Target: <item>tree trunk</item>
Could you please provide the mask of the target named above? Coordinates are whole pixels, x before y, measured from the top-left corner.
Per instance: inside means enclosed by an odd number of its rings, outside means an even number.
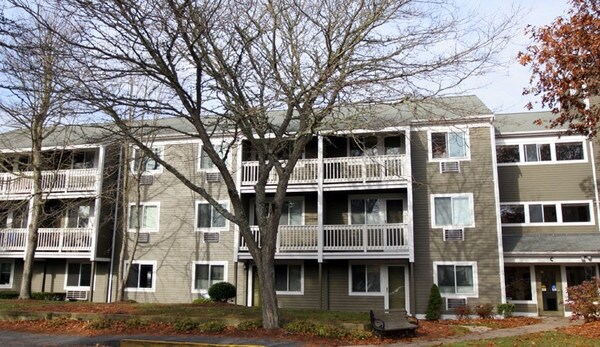
[[[37,128],[34,126],[32,130],[32,149],[33,189],[33,203],[31,213],[31,219],[28,225],[28,240],[26,249],[22,280],[20,290],[19,299],[31,299],[32,295],[32,290],[31,286],[33,274],[34,257],[38,242],[38,232],[43,204],[42,188],[41,157],[41,149],[42,147],[40,138],[35,135]]]
[[[277,300],[275,288],[274,265],[273,258],[268,256],[261,257],[261,262],[256,262],[259,282],[260,286],[261,310],[262,314],[263,328],[268,329],[274,329],[279,328],[279,316]]]

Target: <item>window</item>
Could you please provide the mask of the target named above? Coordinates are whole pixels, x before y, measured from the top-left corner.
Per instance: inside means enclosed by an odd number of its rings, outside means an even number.
[[[200,153],[199,164],[199,170],[217,170],[214,164],[208,155],[205,150],[205,146],[201,144],[199,152]],[[221,158],[227,162],[230,146],[231,144],[224,140],[220,143],[212,143],[213,147],[217,152],[220,158]]]
[[[596,277],[596,266],[566,266],[567,284],[568,287],[578,285],[580,285],[582,282],[592,280],[593,277]]]
[[[134,149],[134,158],[132,171],[136,173],[139,168],[141,168],[146,172],[162,172],[162,166],[154,159],[144,155],[143,151],[139,149]],[[164,154],[164,148],[161,146],[152,146],[151,149],[155,155],[162,159]]]
[[[66,287],[90,287],[91,283],[91,263],[68,263],[67,272]]]
[[[94,166],[94,162],[95,152],[93,151],[85,151],[81,152],[75,152],[73,155],[73,169],[86,169],[93,168]]]
[[[138,210],[138,206],[134,204],[130,206],[129,223],[129,227],[130,231],[134,231],[138,229],[138,225],[139,225],[139,230],[143,232],[153,232],[158,231],[159,227],[159,205],[156,203],[143,203],[139,205],[139,212]]]
[[[467,134],[463,131],[451,131],[447,132],[432,132],[430,135],[430,154],[432,159],[464,159],[468,158],[468,153]]]
[[[497,157],[497,163],[506,163],[519,162],[520,158],[519,145],[500,145],[496,147]]]
[[[11,228],[19,228],[21,229],[28,228],[28,219],[29,207],[27,203],[23,201],[22,205],[18,206],[10,211],[8,212],[11,217]]]
[[[559,142],[542,139],[543,143],[515,143],[518,141],[510,140],[501,141],[496,147],[497,159],[498,164],[504,164],[508,165],[512,164],[525,163],[531,164],[550,163],[577,161],[585,161],[585,148],[584,141]]]
[[[568,142],[566,143],[556,143],[556,156],[558,161],[573,160],[584,160],[583,147],[583,142]]]
[[[227,276],[226,271],[227,262],[194,262],[193,279],[193,292],[199,292],[206,293],[211,286],[216,283],[225,281]]]
[[[302,285],[303,281],[302,274],[302,265],[275,265],[275,288],[278,294],[302,293]]]
[[[525,152],[525,162],[549,161],[551,160],[550,145],[548,144],[524,144]]]
[[[443,262],[434,262],[434,279],[439,288],[440,292],[443,296],[477,296],[477,286],[476,267],[475,263],[468,262],[447,263]]]
[[[351,293],[361,293],[365,294],[372,293],[381,293],[381,286],[380,265],[351,265]]]
[[[66,212],[66,228],[86,228],[90,227],[90,220],[91,206],[87,205],[82,205],[78,206],[69,207]]]
[[[371,136],[369,137],[360,138],[354,139],[350,139],[350,147],[349,156],[353,157],[364,156],[376,156],[379,154],[378,147],[378,141],[377,137]]]
[[[529,267],[506,267],[505,270],[506,296],[508,301],[532,301],[532,294],[531,275]]]
[[[525,202],[527,203],[501,204],[500,208],[501,224],[522,224],[575,223],[592,223],[591,206],[591,202],[572,202],[566,203],[558,202],[546,202],[542,203],[536,202]]]
[[[12,261],[8,261],[4,260],[5,261],[0,261],[0,288],[12,288],[13,274],[14,263]]]
[[[303,200],[297,199],[293,200],[289,200],[284,202],[282,206],[282,212],[280,218],[279,225],[303,225]]]
[[[473,207],[472,194],[466,195],[433,196],[433,215],[434,219],[433,224],[434,227],[453,227],[457,226],[470,227],[474,226]]]
[[[207,202],[198,202],[196,209],[196,228],[201,230],[205,229],[208,231],[217,231],[217,229],[227,229],[227,219],[220,214],[214,207]],[[220,204],[222,208],[227,209],[227,204],[221,202]]]
[[[381,218],[380,214],[381,210],[380,201],[379,199],[351,199],[350,203],[351,213],[351,224],[381,224]]]
[[[135,261],[134,263],[129,265],[131,268],[126,283],[126,290],[131,291],[154,291],[155,285],[155,272],[156,262],[151,262]]]

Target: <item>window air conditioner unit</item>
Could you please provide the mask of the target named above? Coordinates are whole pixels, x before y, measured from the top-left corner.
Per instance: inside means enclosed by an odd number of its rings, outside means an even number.
[[[217,232],[205,232],[207,233],[203,233],[203,239],[205,243],[219,243],[219,233]]]
[[[467,304],[467,299],[465,298],[447,298],[446,301],[446,309],[449,310],[454,309],[458,307],[466,306]]]
[[[152,185],[154,181],[154,176],[152,175],[141,175],[139,179],[139,184],[142,185]]]
[[[221,176],[220,172],[207,172],[205,175],[205,181],[209,183],[213,183],[220,182],[221,180]]]
[[[454,229],[444,229],[443,232],[443,237],[444,241],[464,241],[464,229],[462,228],[458,228]]]
[[[150,241],[149,236],[150,238],[150,234],[146,232],[140,232],[138,236],[138,243],[148,243]]]
[[[66,293],[66,299],[71,301],[72,300],[87,300],[89,291],[85,290],[67,290]]]
[[[445,162],[440,162],[440,172],[443,173],[459,173],[460,171],[460,162],[458,161],[449,161]]]

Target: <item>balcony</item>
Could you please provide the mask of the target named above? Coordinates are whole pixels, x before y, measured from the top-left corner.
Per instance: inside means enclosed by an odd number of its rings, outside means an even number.
[[[94,235],[94,228],[40,228],[38,231],[38,246],[35,252],[64,254],[67,253],[91,253]],[[0,255],[3,253],[16,253],[25,252],[27,240],[28,229],[23,228],[21,229],[0,229]]]
[[[323,158],[323,184],[349,183],[355,182],[360,183],[406,180],[406,155],[384,155],[386,156]],[[289,184],[316,184],[318,180],[318,159],[302,159],[298,161],[290,178]],[[258,162],[254,161],[247,161],[242,163],[242,186],[252,186],[256,184],[258,180]],[[268,184],[273,185],[279,181],[276,172],[272,170],[268,180]]]
[[[97,188],[99,169],[73,169],[68,170],[42,171],[42,185],[44,193],[94,193]],[[32,193],[33,187],[32,172],[23,172],[18,174],[10,173],[0,173],[0,197],[17,196],[27,195]]]
[[[412,246],[409,235],[407,224],[382,224],[380,225],[324,225],[322,242],[320,246],[318,234],[319,230],[318,225],[286,226],[280,226],[276,243],[276,255],[284,256],[291,253],[301,253],[306,255],[322,253],[324,258],[334,258],[351,254],[364,256],[370,254],[379,253],[396,257],[409,256]],[[245,240],[241,237],[239,250],[241,254],[249,252]],[[252,231],[256,241],[260,244],[260,238],[257,227],[253,227]]]

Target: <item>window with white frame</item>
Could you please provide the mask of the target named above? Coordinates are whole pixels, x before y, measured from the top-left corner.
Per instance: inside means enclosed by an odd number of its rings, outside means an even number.
[[[162,167],[159,162],[152,157],[145,155],[143,151],[136,147],[133,154],[132,171],[137,172],[139,168],[146,172],[153,173],[162,171]],[[158,157],[162,159],[164,158],[164,146],[150,146],[152,152]]]
[[[531,275],[531,271],[530,267],[511,267],[507,266],[504,271],[505,275],[506,293],[507,300],[512,301],[531,301],[533,297],[532,290]]]
[[[193,286],[192,288],[193,292],[206,293],[211,286],[216,283],[225,281],[227,277],[227,262],[194,262],[193,267]]]
[[[534,202],[512,203],[501,203],[500,210],[501,223],[506,225],[517,224],[588,224],[593,223],[592,216],[592,201],[575,201],[571,202]]]
[[[303,269],[302,265],[298,264],[289,264],[287,265],[275,265],[274,269],[275,271],[275,288],[278,294],[282,294],[303,293]]]
[[[130,264],[126,264],[126,266],[130,266],[129,274],[127,278],[126,285],[126,291],[154,291],[155,286],[156,274],[156,261],[135,261]]]
[[[455,160],[468,159],[470,155],[468,145],[468,133],[464,130],[455,129],[447,131],[433,131],[429,133],[429,149],[430,159],[437,160]]]
[[[91,283],[91,263],[85,263],[69,262],[67,266],[67,270],[66,287],[90,287]]]
[[[209,171],[212,170],[216,170],[216,167],[213,162],[210,158],[205,150],[205,146],[202,144],[200,144],[199,155],[199,162],[198,166],[200,170],[205,170]],[[230,154],[230,143],[224,140],[219,143],[213,142],[212,144],[219,157],[220,158],[226,161],[226,165],[228,163]]]
[[[448,297],[467,296],[473,297],[478,295],[477,276],[477,267],[475,262],[434,262],[434,280],[438,287],[442,296]]]
[[[304,225],[304,197],[291,197],[284,201],[281,208],[281,217],[280,215],[279,225]],[[252,225],[257,225],[257,217],[256,204],[254,200],[251,203],[252,212],[251,221]]]
[[[397,197],[383,197],[350,197],[350,223],[358,225],[366,224],[377,225],[387,223],[391,224],[396,223],[403,223],[403,200]]]
[[[4,260],[0,261],[0,288],[12,288],[13,281],[14,267],[14,262],[11,260]]]
[[[497,162],[502,165],[511,165],[522,163],[532,164],[565,162],[566,163],[576,161],[586,161],[584,141],[558,141],[540,140],[540,142],[525,142],[503,141],[496,146]]]
[[[142,232],[155,232],[159,230],[159,204],[157,203],[144,202],[139,204],[140,205],[134,204],[130,205],[129,216],[129,227],[130,231],[134,231],[138,230]]]
[[[381,270],[379,265],[354,264],[350,266],[350,275],[351,279],[350,284],[351,285],[350,290],[351,294],[381,294]]]
[[[91,214],[93,210],[91,204],[87,203],[82,205],[68,207],[66,211],[66,216],[65,226],[68,228],[87,228],[91,227]]]
[[[202,231],[215,231],[226,230],[228,226],[228,222],[226,218],[222,214],[218,212],[216,208],[207,202],[196,202],[196,229]],[[220,203],[220,205],[223,209],[227,209],[227,203]]]
[[[444,227],[474,227],[474,215],[473,198],[472,194],[452,194],[450,195],[432,195],[433,227],[437,228]]]

